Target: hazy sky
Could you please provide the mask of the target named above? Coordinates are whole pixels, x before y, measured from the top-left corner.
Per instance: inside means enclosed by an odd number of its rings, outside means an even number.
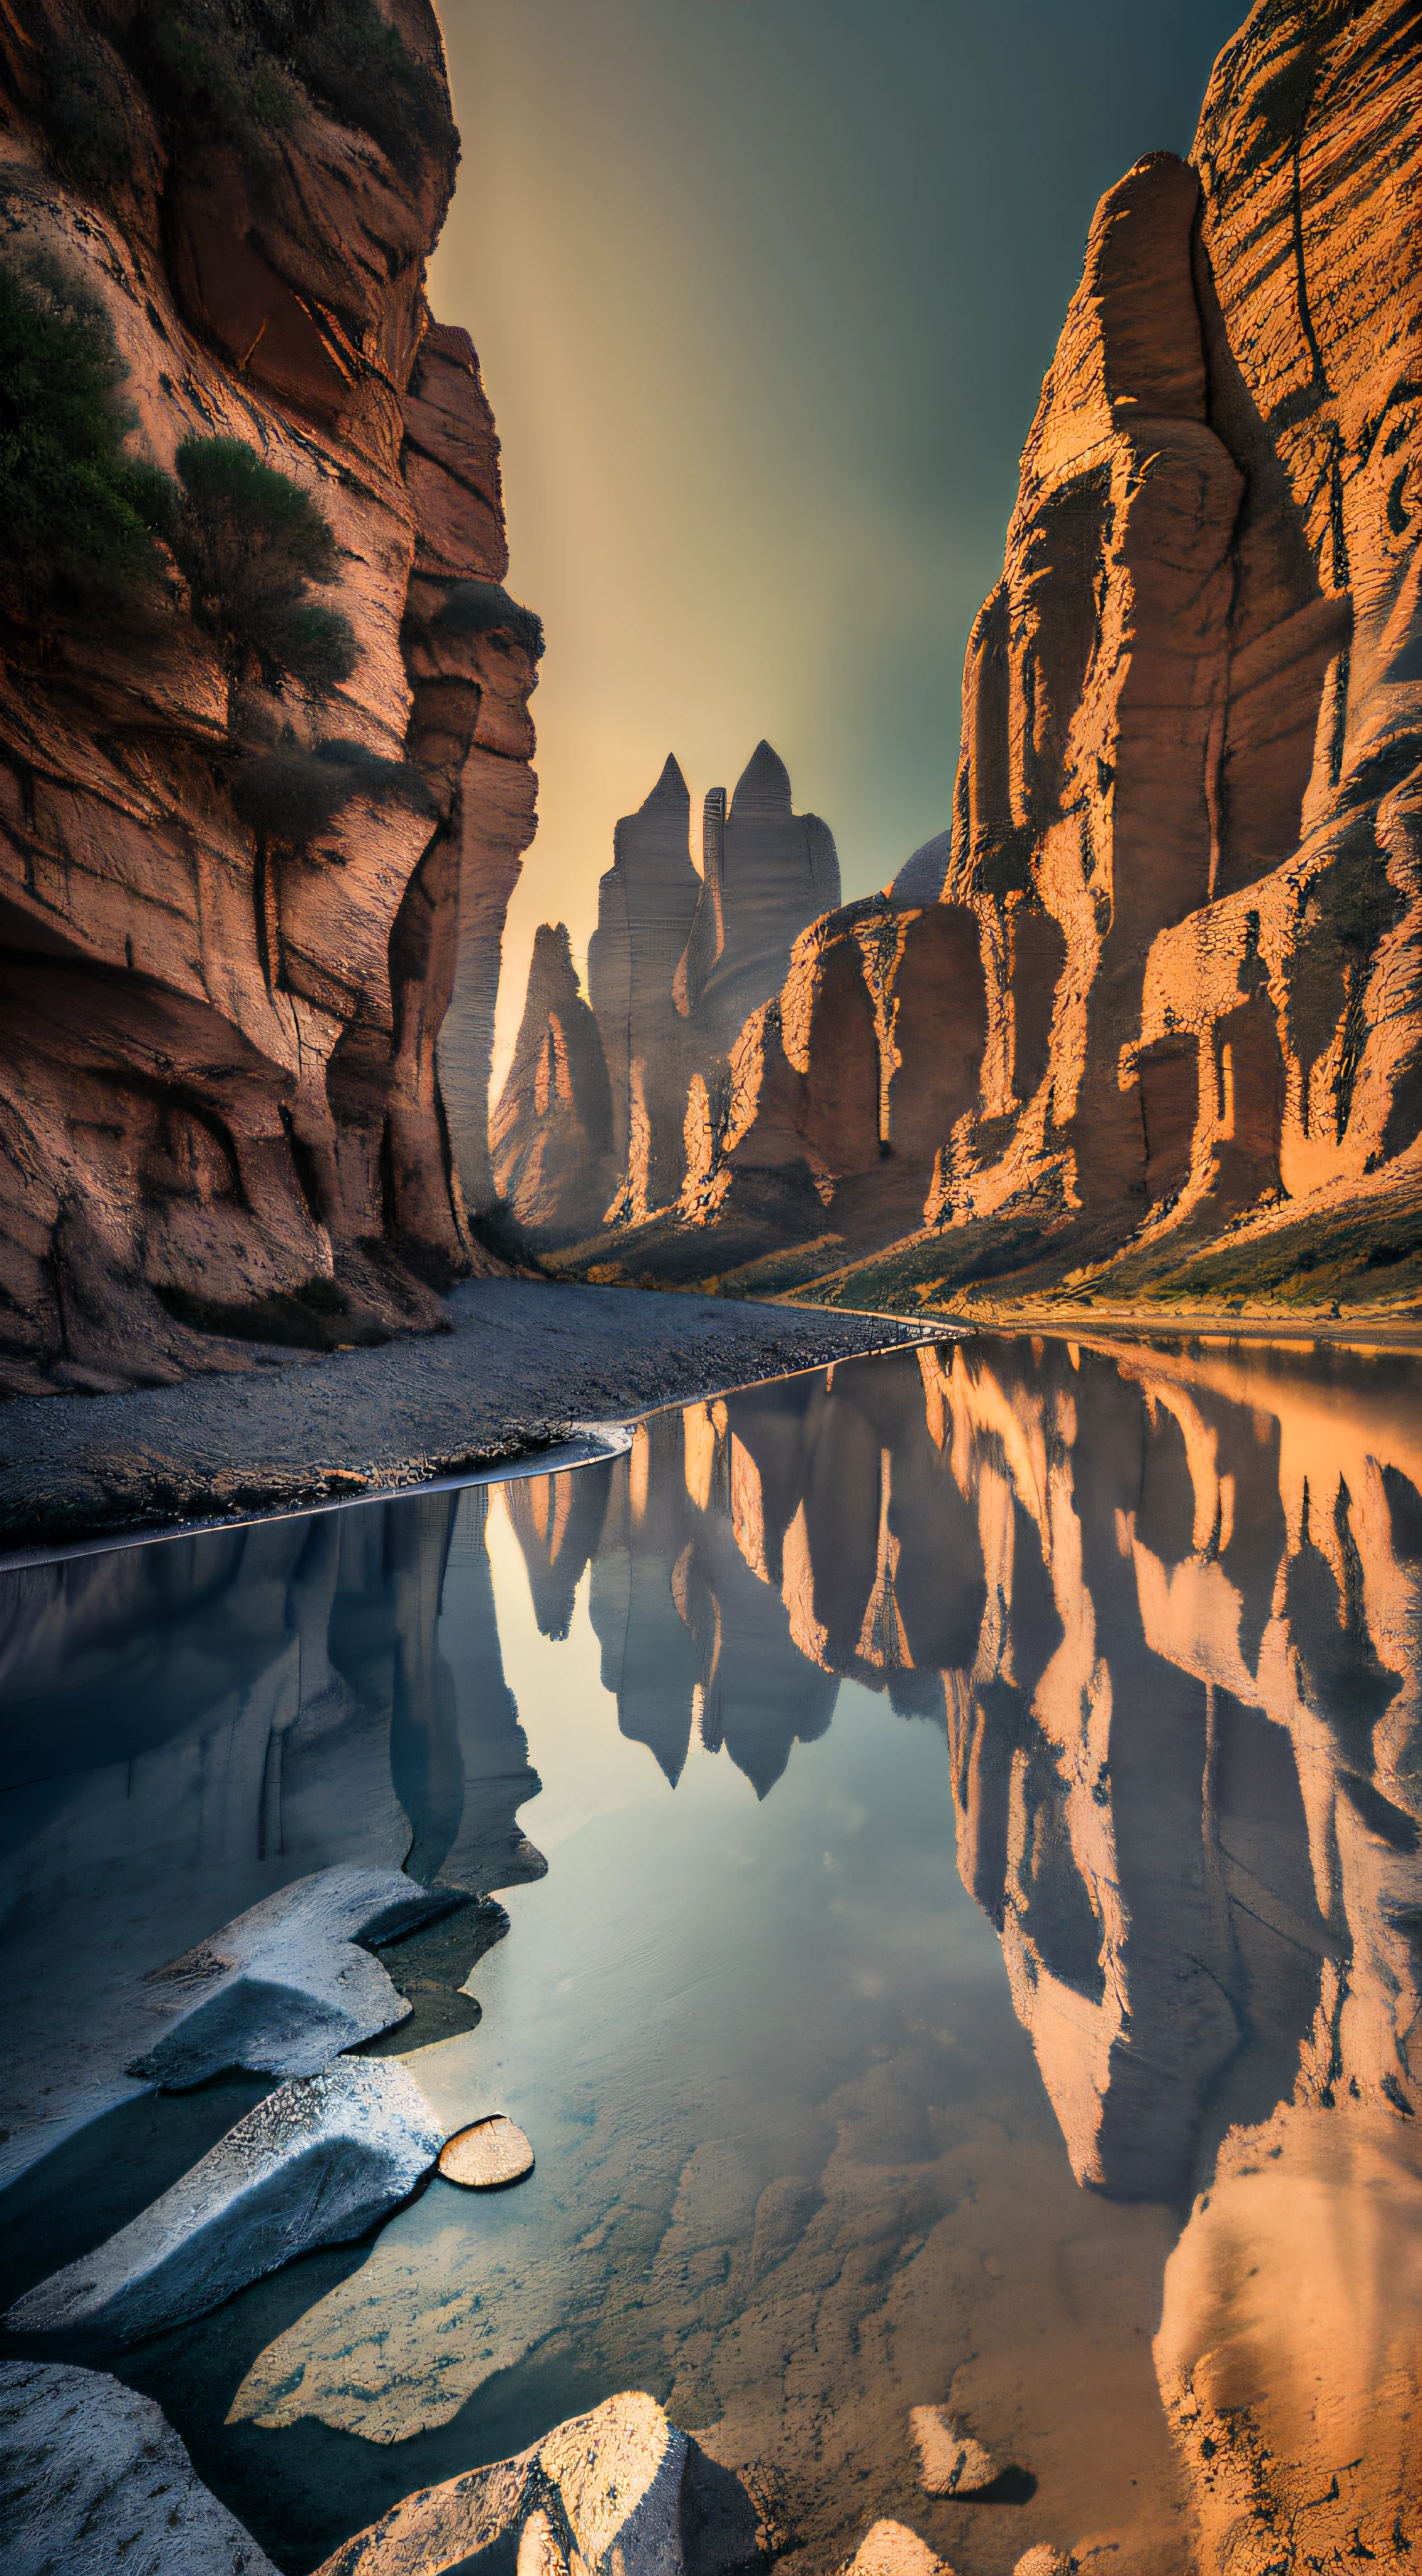
[[[1187,151],[1211,62],[1245,14],[1243,0],[476,0],[440,0],[464,150],[457,192],[431,281],[436,312],[472,331],[502,436],[514,593],[543,614],[549,645],[536,698],[541,823],[510,916],[500,1008],[501,1055],[513,1041],[536,923],[563,918],[582,962],[616,817],[640,804],[672,749],[689,779],[697,860],[701,794],[735,779],[762,733],[788,762],[798,807],[823,814],[837,837],[846,897],[873,889],[950,816],[965,636],[998,570],[1020,453],[1100,194],[1148,149]]]

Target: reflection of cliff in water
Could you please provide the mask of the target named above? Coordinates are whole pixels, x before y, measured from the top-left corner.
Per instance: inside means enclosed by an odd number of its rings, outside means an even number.
[[[1,1588],[0,1691],[10,1717],[9,1841],[32,1851],[37,1831],[72,1832],[78,1781],[97,1830],[109,1791],[125,1805],[124,1845],[134,1847],[134,1801],[148,1813],[154,1852],[221,1871],[281,1860],[283,1878],[356,1856],[479,1887],[537,1873],[513,1818],[537,1787],[503,1671],[483,1532],[488,1492],[476,1488],[81,1557],[13,1573]],[[446,1581],[453,1550],[458,1581]]]
[[[912,1360],[860,1362],[650,1423],[612,1480],[605,1532],[574,1523],[566,1477],[521,1489],[513,1510],[539,1605],[557,1595],[564,1624],[585,1562],[593,1558],[591,1609],[624,1732],[648,1743],[675,1782],[695,1725],[766,1793],[801,1740],[824,1730],[840,1674],[886,1689],[904,1715],[946,1712],[962,1879],[999,1929],[1012,1988],[1080,2182],[1193,2210],[1169,2269],[1157,2360],[1168,2411],[1191,2472],[1209,2567],[1263,2570],[1287,2525],[1291,2567],[1355,2543],[1391,2564],[1409,2536],[1418,2492],[1416,2319],[1422,2286],[1422,2160],[1417,2151],[1422,1783],[1417,1670],[1422,1564],[1422,1420],[1411,1363],[1225,1350],[1205,1356],[982,1339]]]
[[[487,1493],[474,1489],[241,1528],[30,1567],[0,1583],[0,1696],[7,1713],[0,1819],[5,1885],[2,1919],[15,1983],[7,2036],[9,2127],[0,2169],[19,2164],[137,2089],[86,2066],[90,2026],[129,1982],[288,1881],[346,1860],[377,1862],[480,1891],[541,1874],[544,1864],[520,1831],[515,1812],[538,1788],[502,1665],[484,1530]]]

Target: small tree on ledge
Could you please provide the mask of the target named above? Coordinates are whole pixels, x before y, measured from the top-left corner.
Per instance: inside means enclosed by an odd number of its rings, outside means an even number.
[[[262,683],[273,694],[290,678],[312,699],[324,698],[353,672],[360,652],[347,617],[308,598],[311,585],[329,586],[338,579],[334,533],[317,503],[295,483],[263,462],[238,439],[187,439],[174,459],[184,495],[172,536],[173,553],[190,585],[193,620],[216,638],[230,684],[248,677],[254,660]]]

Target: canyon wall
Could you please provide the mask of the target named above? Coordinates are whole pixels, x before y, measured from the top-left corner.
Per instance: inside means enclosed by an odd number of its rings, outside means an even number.
[[[193,0],[18,0],[0,24],[5,325],[17,424],[38,458],[19,499],[41,511],[49,473],[91,494],[118,571],[11,543],[0,582],[0,968],[8,1033],[0,1095],[0,1386],[28,1391],[163,1382],[197,1368],[250,1366],[252,1340],[330,1347],[442,1321],[437,1289],[484,1262],[465,1213],[488,1205],[487,1076],[502,909],[535,823],[528,702],[542,635],[500,586],[507,566],[496,435],[468,337],[431,321],[422,286],[458,158],[438,27],[427,0],[312,7],[293,37],[281,10]]]
[[[632,1274],[806,1285],[849,1302],[984,1305],[1001,1293],[1073,1301],[1409,1306],[1422,1276],[1422,665],[1418,659],[1419,254],[1414,199],[1422,100],[1422,45],[1414,12],[1392,0],[1263,0],[1213,72],[1191,161],[1152,152],[1104,197],[1025,452],[1001,579],[976,620],[965,662],[961,748],[950,829],[915,855],[884,898],[832,913],[804,934],[778,1003],[743,1027],[720,1099],[688,1101],[689,1180],[640,1236],[605,1251]]]

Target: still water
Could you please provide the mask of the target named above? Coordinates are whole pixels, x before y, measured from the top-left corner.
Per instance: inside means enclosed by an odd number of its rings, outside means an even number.
[[[1116,2576],[1421,2563],[1418,2375],[1422,2258],[1418,1637],[1422,1579],[1422,1369],[1397,1355],[1195,1344],[1170,1349],[982,1338],[811,1374],[651,1419],[613,1464],[128,1549],[0,1575],[9,2126],[0,2148],[6,2297],[103,2238],[182,2172],[265,2088],[253,2078],[155,2098],[121,2076],[134,1982],[291,1878],[355,1859],[502,1896],[509,1932],[477,1957],[474,1929],[404,1946],[415,2017],[395,2038],[450,2124],[500,2109],[529,2131],[537,2169],[515,2192],[468,2196],[437,2179],[369,2242],[304,2258],[196,2324],[101,2363],[162,2401],[204,2475],[292,2576],[413,2488],[507,2453],[618,2388],[644,2387],[747,2485],[782,2563],[808,2576],[840,2566],[878,2516],[909,2522],[961,2576],[1003,2576],[1040,2540]],[[946,2402],[1015,2469],[989,2503],[930,2500],[918,2487],[909,2408]]]

